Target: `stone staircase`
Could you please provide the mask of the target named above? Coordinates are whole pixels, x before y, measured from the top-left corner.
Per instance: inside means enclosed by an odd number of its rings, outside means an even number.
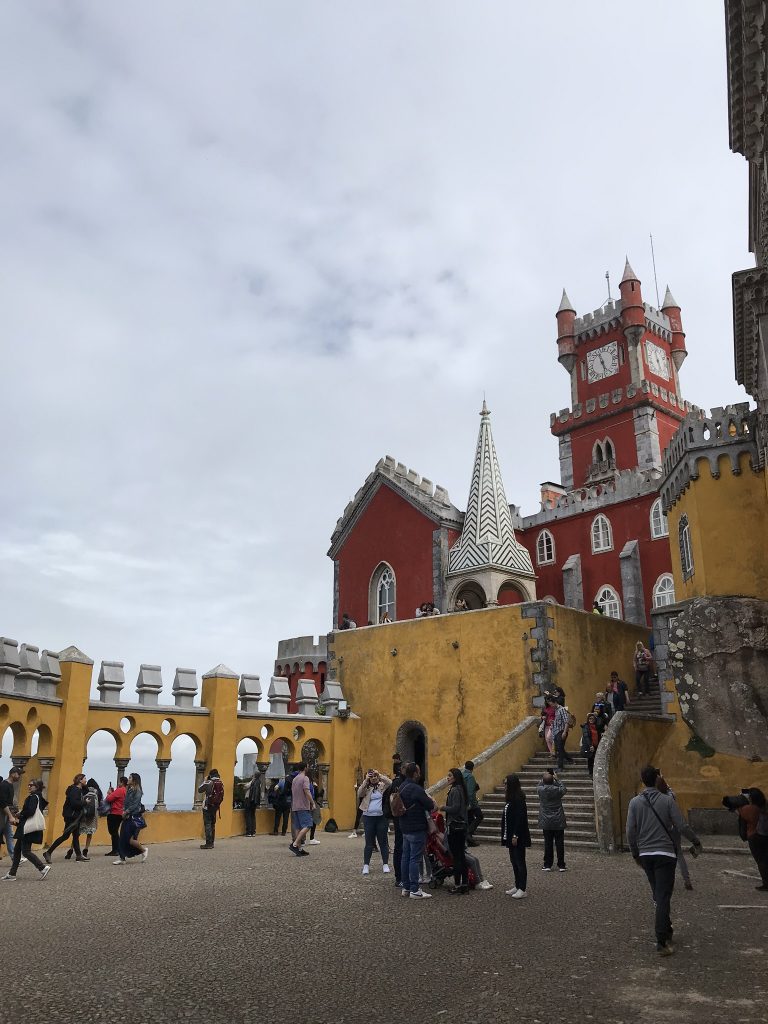
[[[593,782],[587,773],[586,760],[583,756],[571,752],[574,762],[566,767],[557,776],[567,785],[567,791],[563,799],[567,825],[566,832],[566,847],[597,850]],[[538,826],[538,805],[537,786],[545,770],[553,764],[547,752],[538,752],[518,773],[526,796],[531,834],[533,844],[543,844],[543,835]],[[480,803],[485,818],[475,834],[476,840],[499,843],[500,838],[501,817],[505,802],[503,785],[499,785],[492,792],[486,793]]]
[[[631,701],[626,707],[626,711],[630,713],[634,712],[657,715],[663,714],[660,687],[658,679],[649,682],[650,695],[644,696],[634,696],[634,688],[630,685],[630,693]]]

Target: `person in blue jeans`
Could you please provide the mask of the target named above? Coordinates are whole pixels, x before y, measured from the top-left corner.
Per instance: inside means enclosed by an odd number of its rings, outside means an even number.
[[[420,867],[425,848],[427,832],[427,814],[436,809],[436,804],[426,793],[420,784],[421,776],[420,768],[416,763],[410,762],[405,767],[404,772],[405,780],[399,788],[399,794],[406,808],[405,813],[399,818],[403,841],[401,871],[402,887],[401,896],[408,896],[412,899],[424,899],[431,898],[431,893],[424,892],[419,886]]]

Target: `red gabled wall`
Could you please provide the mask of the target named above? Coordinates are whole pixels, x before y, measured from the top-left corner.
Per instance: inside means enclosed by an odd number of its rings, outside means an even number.
[[[396,619],[413,618],[417,606],[433,599],[432,555],[433,545],[433,532],[439,525],[382,482],[350,533],[337,556],[339,595],[339,626],[344,612],[348,612],[358,626],[366,626],[369,617],[368,593],[371,577],[381,562],[387,562],[394,570],[396,581]]]

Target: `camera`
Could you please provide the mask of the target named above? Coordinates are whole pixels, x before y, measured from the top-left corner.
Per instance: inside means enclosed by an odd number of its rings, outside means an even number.
[[[725,796],[722,800],[722,805],[730,811],[736,811],[740,808],[749,805],[748,789],[743,789],[738,796]]]

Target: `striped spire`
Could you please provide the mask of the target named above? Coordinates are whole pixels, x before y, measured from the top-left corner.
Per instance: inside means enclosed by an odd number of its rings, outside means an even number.
[[[481,422],[470,489],[461,537],[449,552],[448,574],[491,568],[531,577],[534,573],[529,554],[516,540],[509,505],[506,498],[490,423],[490,413],[484,399],[481,414]]]

